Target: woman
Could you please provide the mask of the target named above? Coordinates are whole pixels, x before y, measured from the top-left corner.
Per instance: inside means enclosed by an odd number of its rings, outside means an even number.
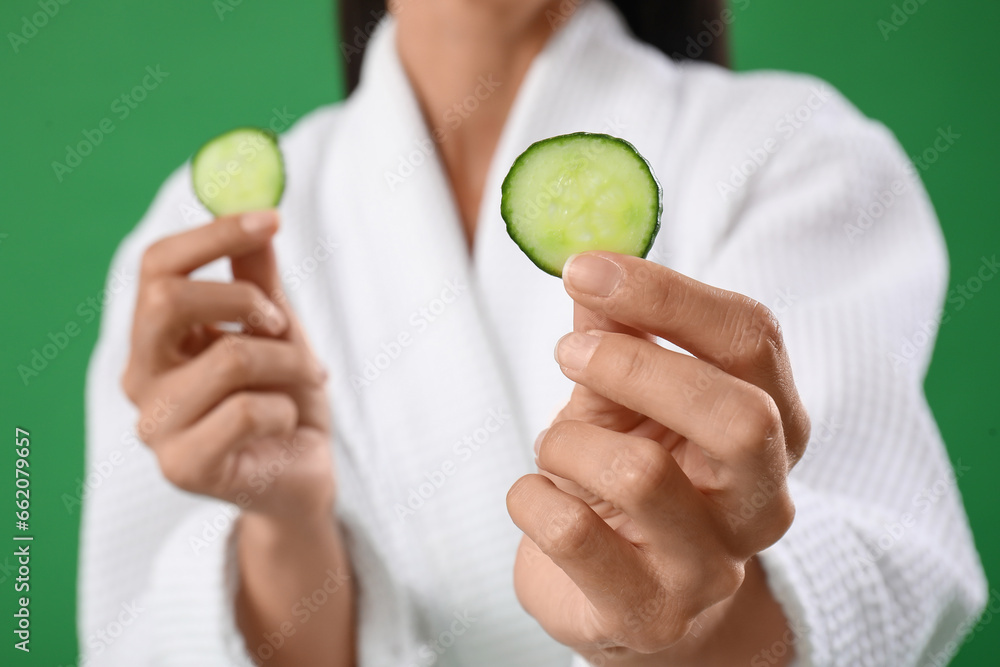
[[[342,49],[352,66],[366,49],[359,85],[346,103],[313,112],[283,138],[289,185],[280,209],[213,221],[185,219],[193,201],[186,168],[167,182],[146,218],[120,248],[113,267],[138,277],[131,294],[109,306],[89,376],[89,461],[114,460],[117,471],[88,500],[83,539],[81,637],[92,664],[457,665],[907,665],[946,659],[984,603],[985,585],[952,472],[920,386],[931,348],[902,364],[890,363],[900,341],[934,319],[944,293],[946,256],[931,206],[888,130],[862,117],[823,82],[780,73],[735,75],[713,64],[674,61],[636,38],[611,2],[400,0],[370,37],[357,4]],[[515,156],[534,140],[580,129],[628,138],[648,158],[664,186],[664,226],[647,261],[597,252],[570,258],[562,284],[534,268],[507,237],[499,216],[499,183]],[[724,53],[710,4],[676,3],[672,17],[654,3],[619,2],[633,29],[668,51],[691,37],[718,61]],[[898,195],[870,225],[857,218],[886,189]],[[107,637],[124,603],[138,610],[125,629]]]

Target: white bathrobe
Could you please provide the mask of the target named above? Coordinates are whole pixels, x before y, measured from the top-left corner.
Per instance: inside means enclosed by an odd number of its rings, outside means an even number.
[[[393,22],[384,21],[371,40],[360,88],[348,101],[312,112],[282,138],[289,172],[277,247],[287,291],[330,375],[339,516],[345,526],[359,587],[360,666],[565,666],[584,663],[552,639],[519,607],[512,586],[512,565],[519,534],[506,513],[504,497],[514,479],[533,470],[531,444],[572,390],[551,356],[555,340],[571,329],[572,304],[560,281],[537,270],[508,237],[499,214],[500,183],[513,159],[534,140],[572,131],[603,131],[627,138],[650,161],[664,188],[663,224],[649,258],[708,283],[749,295],[772,307],[781,320],[798,387],[815,425],[809,451],[790,477],[798,514],[787,536],[761,555],[772,589],[799,637],[793,645],[801,665],[911,665],[954,651],[956,638],[985,603],[985,582],[945,450],[921,389],[934,329],[946,283],[946,254],[932,207],[889,130],[863,117],[822,81],[780,73],[736,74],[707,64],[675,63],[631,38],[617,13],[601,0],[586,1],[536,58],[517,96],[488,173],[472,257],[468,253],[448,185],[395,49]],[[186,166],[167,181],[143,221],[119,248],[112,268],[129,276],[128,289],[108,304],[88,377],[88,467],[105,471],[86,497],[82,541],[79,626],[82,649],[93,665],[245,666],[261,645],[245,647],[233,619],[233,506],[172,489],[133,432],[137,414],[118,386],[126,360],[140,254],[152,241],[209,220],[192,195]],[[458,103],[474,114],[475,97],[505,83],[485,74],[480,89]],[[203,273],[226,279],[221,262]],[[460,121],[458,112],[431,125]]]

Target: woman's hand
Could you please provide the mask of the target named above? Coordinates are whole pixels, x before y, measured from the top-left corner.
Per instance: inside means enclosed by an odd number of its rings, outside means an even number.
[[[777,320],[764,306],[746,297],[707,286],[652,262],[611,253],[588,253],[571,259],[564,274],[567,291],[575,301],[574,332],[560,339],[555,355],[564,373],[577,384],[570,401],[535,444],[540,474],[523,476],[509,491],[507,508],[524,535],[515,566],[515,587],[523,605],[553,637],[600,664],[731,664],[749,661],[753,654],[785,631],[783,615],[770,597],[754,555],[778,540],[790,526],[795,512],[785,483],[789,471],[802,454],[809,435],[809,419],[796,391]],[[692,353],[693,357],[657,346],[657,335]]]
[[[308,522],[329,522],[334,493],[329,443],[330,414],[323,386],[325,377],[282,293],[270,240],[279,225],[276,211],[262,211],[218,219],[204,226],[163,239],[152,245],[144,254],[133,328],[131,356],[122,383],[127,395],[141,410],[140,432],[157,457],[164,478],[181,489],[237,503],[246,510],[301,525]],[[194,270],[218,258],[231,257],[234,280],[227,283],[194,281],[187,275]],[[240,323],[242,332],[224,331],[217,326],[223,322]]]
[[[155,454],[165,479],[184,490],[236,503],[241,507],[237,553],[240,582],[236,599],[236,621],[249,652],[260,662],[275,666],[312,664],[320,654],[334,667],[355,665],[354,589],[348,555],[333,514],[334,479],[330,446],[331,419],[324,386],[325,376],[282,292],[271,240],[279,225],[276,211],[259,211],[215,220],[205,226],[161,240],[150,247],[143,258],[133,331],[131,356],[122,383],[127,395],[141,409],[140,432]],[[221,257],[230,257],[234,281],[226,283],[194,281],[187,274]],[[308,625],[292,625],[291,608],[319,589],[332,591],[329,602],[314,613]],[[267,638],[294,628],[278,650]],[[238,333],[220,328],[219,323],[239,323]]]

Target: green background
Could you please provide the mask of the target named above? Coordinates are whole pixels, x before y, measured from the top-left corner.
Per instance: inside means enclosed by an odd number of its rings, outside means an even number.
[[[21,31],[23,18],[41,10],[36,0],[3,0],[0,10],[0,112],[5,120],[0,137],[0,274],[4,323],[0,360],[2,429],[12,437],[15,425],[30,429],[32,437],[32,531],[37,538],[32,566],[33,652],[28,656],[12,648],[13,585],[8,547],[0,548],[1,663],[68,666],[75,661],[74,603],[78,508],[68,512],[59,498],[75,492],[83,461],[83,393],[86,364],[98,332],[97,322],[84,323],[76,308],[90,297],[99,297],[112,251],[143,213],[160,183],[207,137],[238,124],[267,124],[276,106],[296,116],[342,97],[340,57],[332,31],[331,8],[326,0],[268,3],[261,0],[69,1],[15,53],[6,33]],[[1000,4],[992,0],[908,0],[918,10],[886,39],[877,23],[893,15],[892,1],[848,0],[821,3],[798,0],[734,0],[733,37],[737,69],[779,68],[813,73],[832,82],[866,113],[891,127],[912,156],[931,146],[939,128],[951,127],[962,137],[922,175],[941,218],[950,251],[952,287],[968,282],[984,257],[1000,252],[1000,189],[995,182],[999,131],[997,126]],[[926,389],[953,458],[969,468],[959,481],[989,575],[1000,578],[1000,533],[994,513],[1000,457],[997,331],[1000,312],[1000,282],[989,282],[942,327]],[[15,370],[71,321],[82,330],[26,387]],[[51,165],[106,117],[116,128],[59,183]],[[966,645],[955,665],[991,665],[1000,651],[1000,623],[990,623]],[[124,120],[112,106],[116,98],[142,81],[147,65],[170,73]],[[0,447],[0,470],[12,470],[13,446]],[[4,507],[13,491],[12,473],[3,473]],[[13,517],[5,513],[2,541],[13,533]]]

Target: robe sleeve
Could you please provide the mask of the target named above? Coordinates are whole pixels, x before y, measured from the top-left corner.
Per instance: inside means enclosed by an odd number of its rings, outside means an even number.
[[[777,644],[761,647],[749,664],[763,667],[794,651],[797,666],[945,665],[974,625],[986,602],[986,582],[957,486],[957,478],[968,470],[959,459],[951,462],[922,389],[937,330],[958,314],[942,310],[947,282],[947,256],[937,219],[915,168],[886,128],[864,117],[836,94],[827,102],[768,149],[765,163],[737,187],[726,188],[729,211],[705,263],[694,278],[751,296],[770,306],[780,321],[796,381],[813,422],[812,437],[804,458],[791,473],[790,486],[797,510],[792,527],[780,541],[759,555],[774,595],[784,609],[791,631]],[[754,148],[732,128],[732,162],[720,160],[718,173],[723,180]],[[951,129],[944,126],[928,137],[938,152],[955,138]],[[728,130],[721,124],[712,129],[726,139]],[[722,189],[706,183],[701,192]],[[778,111],[761,117],[782,118]],[[586,665],[578,656],[573,666]]]

